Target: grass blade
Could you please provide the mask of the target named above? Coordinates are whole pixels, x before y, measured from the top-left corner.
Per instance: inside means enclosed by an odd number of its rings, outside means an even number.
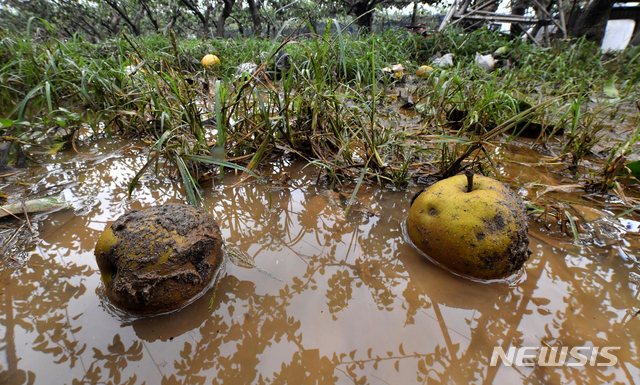
[[[192,205],[198,206],[198,202],[195,191],[198,187],[196,182],[194,181],[183,160],[180,156],[175,156],[176,162],[184,184],[187,194],[189,200]]]
[[[128,187],[128,196],[130,199],[131,195],[131,194],[140,178],[141,178],[143,174],[149,166],[151,162],[151,159],[148,159],[144,166],[138,171],[130,183]]]
[[[183,155],[182,157],[183,159],[191,161],[207,163],[223,167],[227,167],[239,170],[247,173],[253,176],[257,179],[259,179],[258,175],[249,169],[245,167],[229,162],[216,160],[205,156],[197,155]]]
[[[575,243],[578,244],[580,243],[577,227],[573,219],[573,218],[568,211],[565,210],[565,214],[567,217],[570,223],[572,231],[574,238]]]
[[[367,171],[369,163],[369,161],[367,161],[359,178],[349,200],[347,207],[345,211],[345,217],[347,216],[354,201],[355,201],[356,195],[363,181]]]

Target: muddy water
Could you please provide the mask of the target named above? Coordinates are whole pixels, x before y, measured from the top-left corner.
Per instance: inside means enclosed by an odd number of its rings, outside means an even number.
[[[31,218],[41,241],[26,249],[7,248],[0,263],[0,315],[1,321],[0,384],[139,384],[360,383],[383,384],[438,383],[640,383],[640,316],[633,317],[633,309],[640,307],[638,287],[628,281],[630,271],[640,272],[634,258],[640,258],[638,235],[605,234],[576,246],[571,238],[531,220],[531,258],[523,275],[510,282],[484,284],[462,279],[438,268],[420,256],[404,238],[402,227],[415,186],[407,191],[381,191],[374,187],[363,187],[353,211],[345,217],[343,197],[316,185],[316,169],[285,161],[273,166],[271,190],[252,182],[232,187],[238,178],[230,173],[223,182],[204,188],[205,202],[218,221],[229,246],[280,280],[233,259],[224,268],[212,309],[208,310],[212,290],[180,312],[151,318],[137,318],[117,310],[105,299],[92,249],[101,231],[125,211],[168,202],[182,202],[182,195],[176,183],[147,174],[129,200],[127,185],[146,159],[142,152],[127,142],[99,141],[78,151],[110,155],[97,157],[68,153],[19,177],[30,184],[25,193],[76,181],[61,190],[76,209]],[[522,144],[498,149],[495,157],[502,175],[523,197],[537,204],[555,199],[592,206],[606,215],[623,211],[614,200],[593,202],[581,192],[545,191],[545,186],[564,183],[568,176],[561,166],[538,165],[542,156]],[[489,365],[494,347],[547,347],[619,347],[616,366],[554,367]]]

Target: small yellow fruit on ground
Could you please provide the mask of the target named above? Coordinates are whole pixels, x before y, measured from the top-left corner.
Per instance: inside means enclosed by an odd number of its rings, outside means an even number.
[[[210,54],[208,54],[203,57],[202,61],[202,65],[206,68],[211,66],[215,66],[221,64],[220,60],[217,56]]]
[[[471,173],[466,176],[458,175],[435,183],[417,197],[411,206],[407,220],[408,235],[415,246],[440,265],[458,274],[479,279],[495,279],[507,277],[518,271],[530,256],[526,208],[520,199],[510,188],[495,180],[484,176],[475,176]],[[472,186],[471,191],[467,192],[470,180]]]
[[[423,65],[416,71],[416,75],[419,77],[424,78],[428,76],[428,73],[433,71],[433,68],[429,66],[425,65]]]

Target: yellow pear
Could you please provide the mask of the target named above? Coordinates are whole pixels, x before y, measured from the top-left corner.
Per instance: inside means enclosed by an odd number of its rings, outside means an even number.
[[[416,247],[438,264],[460,275],[481,279],[497,279],[507,277],[518,271],[530,256],[526,208],[518,196],[508,187],[494,179],[469,173],[468,175],[457,175],[435,183],[417,197],[411,206],[407,220],[407,229],[409,237]],[[469,181],[473,187],[468,191]]]
[[[425,65],[419,67],[416,72],[416,75],[421,78],[425,78],[427,77],[429,73],[433,71],[433,68],[429,66]]]
[[[220,64],[221,63],[220,59],[216,56],[211,54],[208,54],[203,57],[202,61],[202,65],[206,68],[211,66],[215,66]]]

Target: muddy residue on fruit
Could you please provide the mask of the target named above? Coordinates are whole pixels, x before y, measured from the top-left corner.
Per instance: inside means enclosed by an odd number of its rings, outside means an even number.
[[[213,217],[203,211],[192,206],[177,204],[167,204],[143,210],[133,210],[120,217],[102,234],[97,243],[95,253],[105,286],[107,296],[119,306],[127,310],[139,313],[160,313],[178,309],[190,301],[208,285],[222,260],[222,241],[220,231]]]

